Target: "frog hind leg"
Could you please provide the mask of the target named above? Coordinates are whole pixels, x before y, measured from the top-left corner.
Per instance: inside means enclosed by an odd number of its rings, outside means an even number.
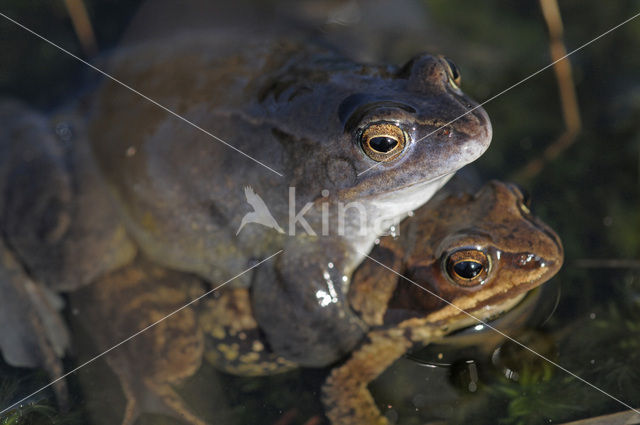
[[[203,292],[201,282],[193,276],[161,268],[139,259],[124,268],[105,275],[92,285],[72,295],[72,303],[101,350],[109,350],[123,341],[127,341],[106,354],[105,360],[118,379],[126,399],[126,405],[122,425],[132,425],[142,412],[163,414],[177,418],[191,425],[206,425],[205,421],[192,411],[172,386],[195,374],[200,367],[204,345],[203,332],[199,329],[195,311],[188,303]]]
[[[168,382],[156,382],[152,379],[144,378],[140,381],[134,382],[130,379],[131,372],[125,372],[120,362],[107,359],[107,362],[118,378],[126,400],[126,404],[121,423],[121,425],[134,425],[139,416],[144,412],[158,413],[173,417],[183,422],[193,425],[210,425],[196,415],[185,403]]]
[[[143,411],[138,400],[136,386],[128,380],[128,373],[126,373],[119,367],[118,362],[113,360],[113,357],[107,357],[107,363],[111,369],[116,375],[125,397],[126,404],[121,423],[121,425],[133,425],[142,412]]]
[[[121,425],[133,425],[141,414],[147,412],[168,415],[190,425],[208,425],[206,421],[202,420],[185,402],[171,385],[191,375],[199,368],[202,348],[201,336],[194,334],[192,341],[172,339],[167,339],[172,352],[185,353],[190,358],[188,362],[173,366],[167,364],[166,355],[170,356],[168,362],[172,361],[172,354],[159,347],[149,347],[146,343],[136,344],[135,339],[130,342],[130,347],[121,347],[121,351],[115,350],[107,355],[106,362],[117,377],[125,397],[126,403]],[[150,335],[142,335],[138,338],[151,337],[155,339],[154,334],[171,335],[171,329],[154,327],[146,331]],[[140,355],[162,375],[155,374],[135,360]],[[189,315],[193,312],[184,310],[176,315]],[[165,374],[168,369],[170,373]]]
[[[332,425],[357,425],[361,424],[380,425],[389,425],[388,421],[379,411],[372,396],[367,388],[368,384],[378,376],[407,351],[413,343],[403,329],[397,328],[387,330],[373,331],[368,334],[366,339],[362,344],[343,365],[333,369],[322,388],[323,400],[326,414]]]
[[[68,158],[67,149],[62,141],[55,135],[46,116],[17,101],[9,99],[0,99],[0,119],[4,125],[0,129],[0,231],[6,243],[35,278],[47,284],[59,282],[59,271],[63,262],[61,245],[72,227],[74,193],[72,173],[67,162]]]
[[[207,425],[209,424],[193,413],[191,409],[186,405],[182,399],[168,383],[159,384],[148,381],[147,384],[147,388],[159,397],[161,401],[166,408],[164,413],[175,418],[186,422],[192,425]]]

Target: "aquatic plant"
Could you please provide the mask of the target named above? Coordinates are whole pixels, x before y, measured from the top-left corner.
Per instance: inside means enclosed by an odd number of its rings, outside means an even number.
[[[555,367],[549,363],[545,363],[540,367],[525,367],[519,371],[519,378],[517,382],[503,377],[487,390],[491,396],[500,398],[506,401],[508,416],[499,420],[500,425],[530,425],[558,421],[572,417],[577,413],[585,410],[579,398],[569,396],[580,392],[573,388],[577,383],[573,377],[559,375]]]
[[[0,418],[0,425],[14,425],[49,424],[60,423],[55,420],[56,410],[50,406],[45,404],[41,404],[33,402],[18,406],[3,414]]]
[[[0,415],[0,425],[68,425],[80,423],[81,411],[62,412],[48,399],[45,392],[38,397],[31,398],[5,412]],[[40,382],[44,379],[48,379],[44,373],[29,371],[26,375],[22,369],[12,368],[0,361],[0,409],[4,409],[16,401],[21,393],[21,388],[31,385],[31,381]]]

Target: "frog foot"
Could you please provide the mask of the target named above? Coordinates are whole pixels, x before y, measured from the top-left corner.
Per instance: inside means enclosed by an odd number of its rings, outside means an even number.
[[[354,351],[349,359],[341,366],[333,370],[322,388],[325,411],[332,425],[357,425],[361,424],[382,425],[389,425],[388,420],[380,413],[371,394],[367,388],[368,384],[407,351],[411,344],[411,342],[400,329],[393,329],[382,331],[374,331],[369,333],[366,340],[358,350]]]
[[[158,356],[147,357],[145,361],[152,365],[152,369],[145,369],[144,365],[135,361],[135,357],[144,353],[143,349],[150,349],[146,344],[138,344],[142,341],[131,341],[131,349],[113,353],[106,357],[106,362],[118,378],[126,400],[126,405],[121,425],[133,425],[142,413],[156,413],[170,416],[190,425],[207,425],[209,424],[196,415],[172,386],[193,375],[199,367],[202,354],[202,336],[200,332],[177,340],[170,340],[175,344],[170,347],[164,347],[168,352],[157,346],[153,347]],[[177,327],[171,326],[158,333],[156,328],[147,331],[157,339],[159,334],[170,336]],[[179,320],[184,318],[179,316],[191,316],[192,312],[184,310],[176,315]]]
[[[170,385],[165,383],[157,383],[145,378],[140,385],[132,385],[132,383],[118,374],[126,400],[126,406],[121,425],[134,425],[139,416],[144,412],[152,412],[167,415],[175,418],[190,425],[210,425],[192,411]]]
[[[149,330],[137,340],[131,341],[129,349],[114,353],[106,358],[108,365],[118,378],[127,402],[121,425],[133,425],[142,412],[165,414],[190,425],[209,425],[196,415],[172,386],[195,374],[201,363],[203,344],[202,333],[192,329],[196,322],[192,311],[186,309],[177,313],[170,319]],[[141,354],[150,349],[152,354],[141,361]],[[150,344],[148,340],[165,342],[168,344]]]

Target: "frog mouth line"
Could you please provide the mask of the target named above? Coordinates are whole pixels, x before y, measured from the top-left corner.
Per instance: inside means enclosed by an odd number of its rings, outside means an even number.
[[[429,360],[428,358],[436,358],[435,353],[441,353],[444,347],[454,347],[454,350],[463,350],[466,338],[473,337],[486,333],[492,333],[493,331],[483,324],[475,321],[470,321],[469,325],[458,328],[449,334],[443,342],[430,345],[415,353],[406,355],[407,358],[422,365],[432,367],[449,367],[454,363],[445,361]],[[503,329],[513,322],[519,320],[519,316],[528,315],[526,311],[532,307],[540,297],[541,287],[536,287],[510,301],[514,305],[510,305],[506,302],[498,305],[496,310],[505,309],[499,312],[494,316],[482,320],[491,326],[499,329]],[[482,329],[477,328],[478,325],[482,326]]]
[[[394,189],[371,193],[367,195],[361,197],[361,199],[368,199],[382,195],[390,194],[421,185],[427,186],[445,177],[452,177],[456,171],[449,173],[445,173],[428,180],[413,183],[394,188]],[[347,194],[352,193],[355,189],[349,189],[344,192],[339,192],[342,194]]]

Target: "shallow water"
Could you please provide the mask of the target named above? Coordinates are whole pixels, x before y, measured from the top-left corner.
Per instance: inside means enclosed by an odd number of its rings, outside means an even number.
[[[485,105],[495,130],[492,146],[475,165],[483,179],[515,180],[531,192],[535,213],[560,234],[565,248],[565,265],[543,293],[527,326],[508,333],[622,402],[640,408],[640,204],[640,17],[570,56],[583,126],[573,144],[531,177],[520,177],[524,166],[556,141],[565,128],[554,73],[550,68]],[[446,423],[517,424],[559,423],[626,410],[623,405],[547,362],[494,339],[488,347],[475,349],[447,348],[447,365],[435,367],[423,364],[437,361],[438,349],[415,354],[413,360],[401,359],[370,387],[383,411],[400,424]],[[462,70],[464,91],[478,101],[490,98],[550,63],[547,30],[537,2],[517,3],[495,0],[480,2],[456,1],[403,2],[392,8],[383,2],[361,22],[365,29],[356,31],[348,25],[331,24],[325,29],[329,39],[350,39],[343,47],[364,60],[402,62],[420,50],[439,52],[453,58]],[[276,377],[248,379],[224,375],[206,366],[178,389],[192,407],[212,422],[236,424],[302,424],[323,414],[318,395],[326,370],[298,370]],[[0,94],[18,97],[43,110],[50,110],[92,84],[85,67],[7,21],[0,19]],[[72,393],[72,412],[25,411],[20,423],[51,423],[50,414],[60,423],[118,424],[124,404],[123,393],[102,359],[68,377]],[[567,51],[571,51],[640,11],[640,1],[607,2],[570,0],[561,3]],[[35,2],[7,0],[0,10],[43,34],[76,54],[83,55],[62,3],[43,6]],[[138,1],[126,4],[86,0],[101,52],[113,48],[133,17]],[[0,366],[0,409],[48,382],[44,373]],[[349,21],[349,14],[332,2],[320,7],[308,1],[279,8],[303,14],[315,25],[330,17]],[[65,364],[69,371],[98,352],[92,344],[83,342]],[[144,414],[137,424],[173,424],[179,422],[163,416]],[[47,390],[32,398],[37,407],[53,401],[52,394]],[[88,340],[70,310],[66,312],[80,341]],[[516,372],[519,380],[505,376],[505,368]],[[394,32],[398,38],[381,37]]]

